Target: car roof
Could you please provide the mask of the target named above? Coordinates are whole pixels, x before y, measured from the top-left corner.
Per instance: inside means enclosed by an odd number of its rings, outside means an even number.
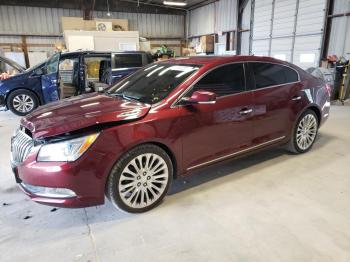
[[[253,55],[251,56],[231,55],[229,56],[203,56],[183,57],[170,59],[162,62],[166,63],[181,64],[190,64],[209,65],[207,66],[234,62],[254,62],[252,61],[261,62],[265,62],[276,63],[291,66],[291,64],[287,62],[277,59],[271,57],[259,56],[255,56]]]

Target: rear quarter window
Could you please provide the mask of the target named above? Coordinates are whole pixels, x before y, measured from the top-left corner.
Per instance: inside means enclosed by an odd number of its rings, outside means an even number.
[[[142,62],[142,54],[115,54],[113,58],[113,68],[121,68],[138,67],[142,67],[143,63]]]
[[[281,85],[296,82],[300,80],[296,71],[286,66],[276,64],[266,63],[256,63],[252,62],[254,63],[250,63],[252,69],[254,73],[255,81],[256,85],[256,89],[272,86]]]

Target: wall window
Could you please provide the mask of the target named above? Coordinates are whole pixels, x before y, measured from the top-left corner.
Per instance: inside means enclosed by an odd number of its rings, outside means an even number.
[[[213,70],[205,76],[198,82],[197,82],[192,90],[191,95],[195,91],[202,90],[209,91],[221,96],[229,95],[245,91],[245,87],[244,72],[243,64],[229,64],[231,65],[226,65]]]
[[[250,63],[254,73],[256,85],[256,89],[270,86],[281,85],[298,81],[298,74],[292,69],[288,67],[280,65],[267,63]]]

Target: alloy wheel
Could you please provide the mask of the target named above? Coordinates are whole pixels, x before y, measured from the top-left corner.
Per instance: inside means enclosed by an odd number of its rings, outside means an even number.
[[[121,174],[119,181],[118,188],[119,194],[124,204],[132,208],[141,208],[150,206],[160,198],[164,192],[167,186],[169,178],[169,169],[164,159],[159,155],[152,153],[145,153],[134,158],[126,165]]]
[[[299,148],[303,150],[307,150],[313,143],[316,137],[317,133],[317,122],[316,117],[312,114],[306,114],[300,121],[297,128],[296,137],[296,141]]]
[[[13,98],[12,105],[13,103],[13,108],[19,112],[24,113],[31,112],[29,111],[33,110],[35,104],[33,99],[29,95],[23,94],[19,94]]]

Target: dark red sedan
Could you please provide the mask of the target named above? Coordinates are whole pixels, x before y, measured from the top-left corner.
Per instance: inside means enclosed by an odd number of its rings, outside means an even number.
[[[129,212],[144,212],[156,206],[166,194],[173,179],[201,167],[260,149],[285,144],[294,153],[304,153],[311,148],[315,140],[319,126],[327,119],[330,107],[330,89],[325,83],[292,64],[267,57],[241,56],[225,57],[200,57],[175,59],[149,65],[112,87],[105,93],[96,93],[75,97],[41,107],[21,120],[21,125],[12,138],[12,165],[18,185],[35,201],[47,205],[70,207],[82,207],[104,204],[105,194],[117,207]]]

